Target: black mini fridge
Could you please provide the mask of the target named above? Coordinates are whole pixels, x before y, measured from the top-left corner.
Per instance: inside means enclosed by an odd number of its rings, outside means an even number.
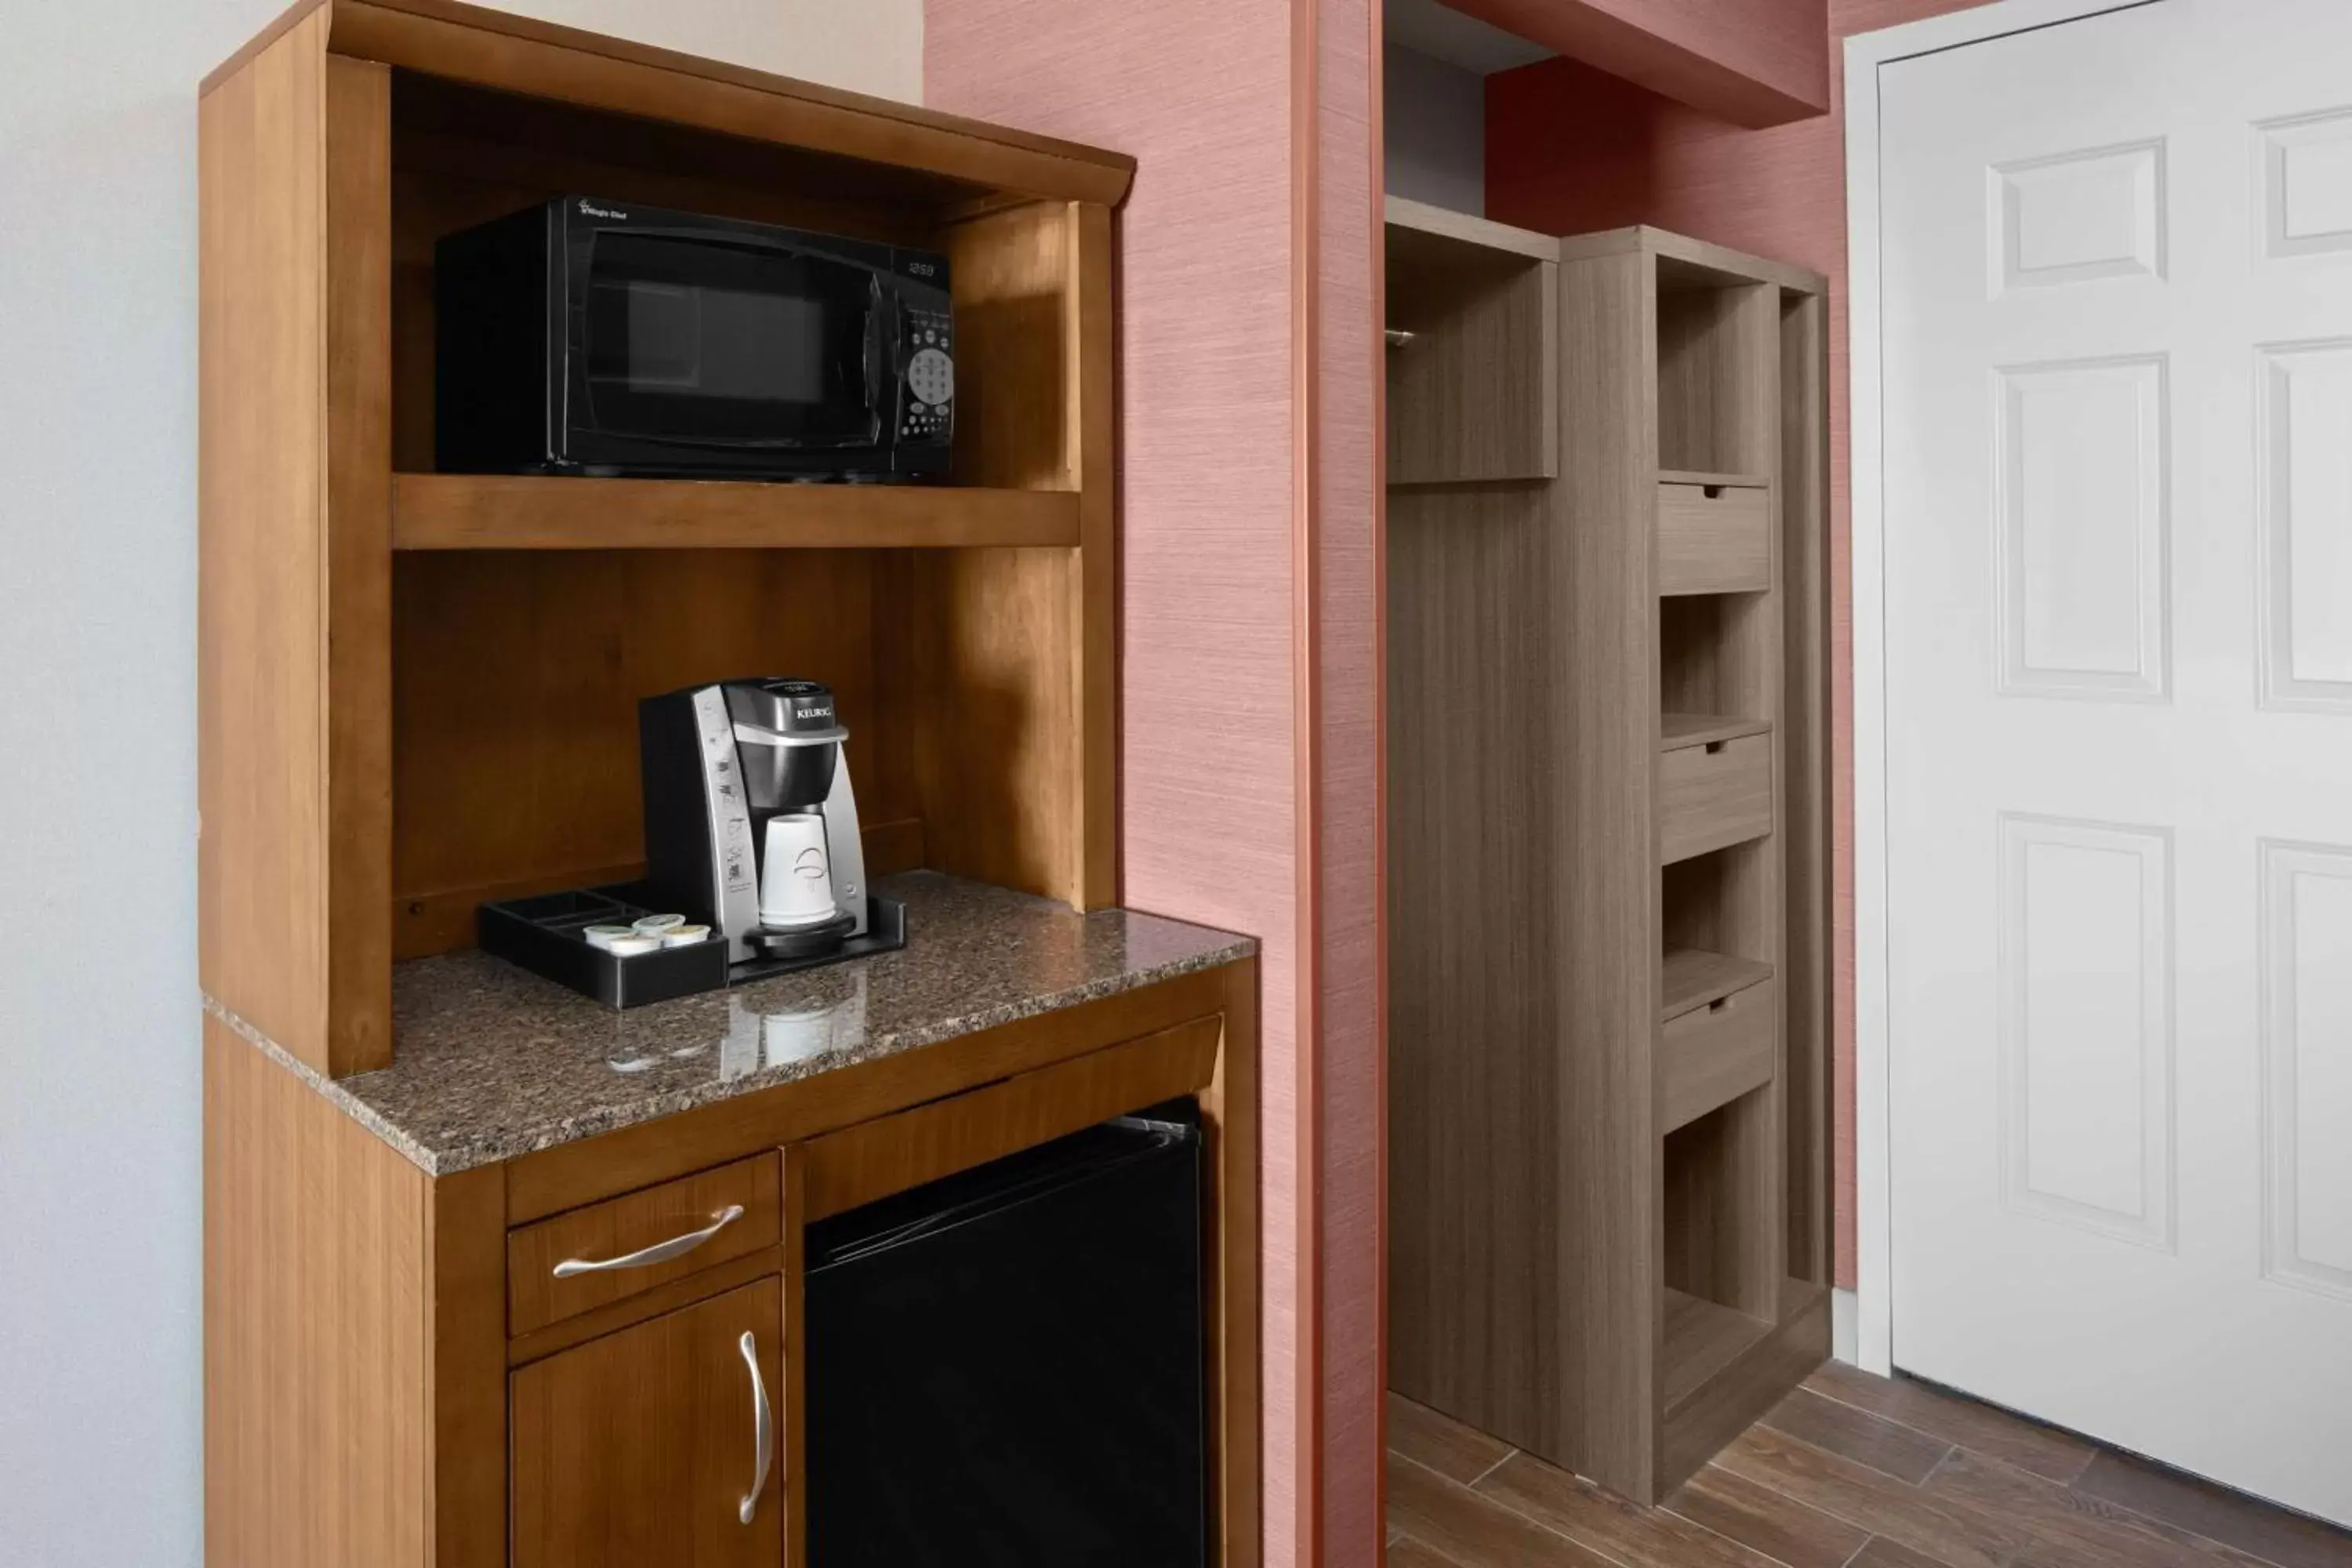
[[[819,1223],[806,1232],[805,1509],[811,1568],[1204,1568],[1213,1534],[1205,1390],[1202,1135],[1191,1100],[1113,1121]]]

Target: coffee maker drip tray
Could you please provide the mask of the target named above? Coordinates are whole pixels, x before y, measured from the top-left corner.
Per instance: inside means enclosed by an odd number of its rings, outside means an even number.
[[[866,934],[849,937],[856,922],[846,913],[829,921],[801,928],[763,928],[746,936],[747,942],[759,955],[735,963],[730,967],[730,983],[742,983],[838,961],[898,950],[906,944],[905,906],[890,899],[869,895]]]
[[[907,935],[906,907],[896,900],[868,895],[866,934],[848,936],[856,922],[848,916],[797,930],[763,931],[751,940],[763,950],[758,956],[729,964],[723,938],[632,953],[617,953],[590,942],[588,927],[627,923],[652,911],[659,898],[643,883],[629,883],[483,903],[477,910],[478,945],[484,951],[620,1010],[904,948]]]

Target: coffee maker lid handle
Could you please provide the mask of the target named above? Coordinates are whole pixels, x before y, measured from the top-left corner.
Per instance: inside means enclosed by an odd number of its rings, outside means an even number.
[[[735,739],[740,743],[780,747],[795,747],[838,743],[848,739],[848,729],[838,725],[823,731],[784,732],[739,721],[733,726]]]

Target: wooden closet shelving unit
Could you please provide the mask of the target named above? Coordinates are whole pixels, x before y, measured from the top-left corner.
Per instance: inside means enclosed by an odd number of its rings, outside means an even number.
[[[1390,356],[1391,447],[1391,516],[1392,1387],[1643,1502],[1668,1492],[1827,1353],[1829,973],[1823,282],[1817,276],[1643,227],[1555,241],[1391,201],[1391,322],[1415,334]],[[1557,467],[1499,464],[1465,441],[1441,452],[1405,435],[1467,342],[1514,361],[1486,377],[1475,427],[1509,429],[1544,409]],[[1505,340],[1485,327],[1503,298],[1549,289],[1551,335]]]

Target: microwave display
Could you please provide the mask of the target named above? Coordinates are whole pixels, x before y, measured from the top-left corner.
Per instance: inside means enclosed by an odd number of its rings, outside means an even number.
[[[572,195],[443,239],[436,245],[436,460],[445,470],[880,479],[943,476],[952,445],[953,323],[945,257],[852,239]]]

